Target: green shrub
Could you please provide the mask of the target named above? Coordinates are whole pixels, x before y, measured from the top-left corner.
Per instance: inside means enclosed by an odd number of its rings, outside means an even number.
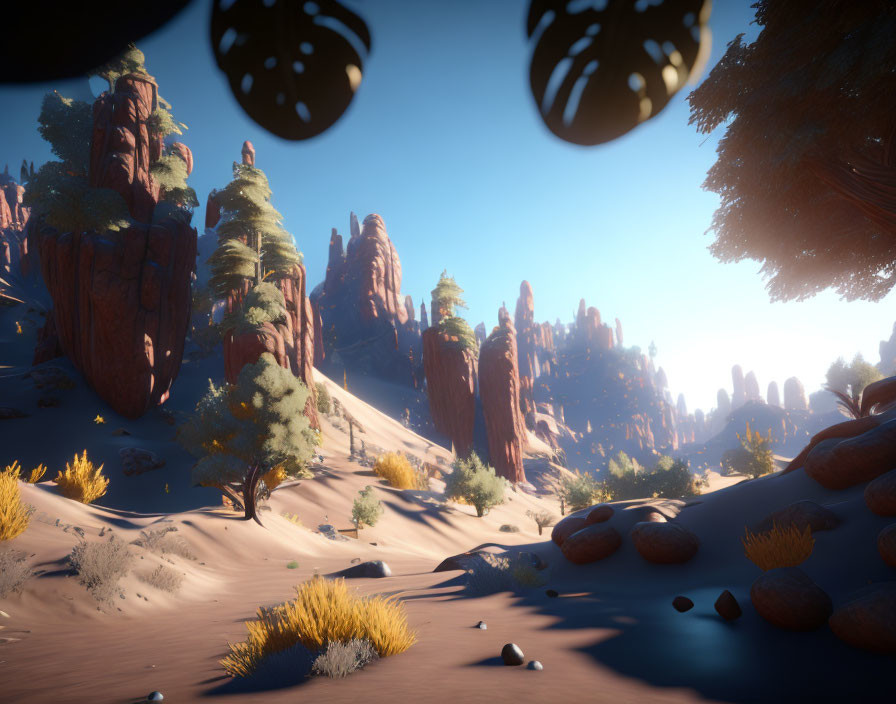
[[[445,496],[450,500],[462,500],[474,506],[477,516],[481,517],[492,507],[503,503],[507,482],[504,478],[496,475],[494,468],[484,465],[476,454],[472,453],[466,460],[457,459],[453,464],[454,471],[446,477],[446,485]]]
[[[359,497],[354,500],[352,510],[352,519],[354,523],[359,530],[365,526],[373,527],[378,521],[384,511],[382,502],[377,499],[372,486],[368,486],[359,492]]]
[[[558,493],[561,500],[570,511],[577,511],[589,507],[603,499],[604,490],[602,486],[593,476],[576,471],[572,477],[564,476],[561,480],[560,489]]]
[[[317,382],[315,386],[316,392],[316,404],[318,412],[328,415],[331,413],[331,397],[325,384],[321,382]]]

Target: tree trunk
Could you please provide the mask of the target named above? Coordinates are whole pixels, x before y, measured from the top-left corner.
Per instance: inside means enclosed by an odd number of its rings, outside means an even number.
[[[244,520],[255,520],[260,526],[262,524],[257,514],[257,487],[263,473],[261,466],[257,464],[252,467],[247,475],[243,487],[243,501],[245,509]]]

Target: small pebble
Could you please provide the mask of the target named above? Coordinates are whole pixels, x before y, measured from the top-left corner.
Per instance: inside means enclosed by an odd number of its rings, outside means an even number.
[[[483,630],[487,630],[487,624],[483,621],[479,621],[476,627],[479,629]]]
[[[556,590],[551,589],[547,589],[545,593],[548,597],[552,598],[556,598],[560,595],[559,594]]]
[[[533,660],[528,663],[527,669],[532,670],[539,671],[543,670],[543,666],[539,661]]]
[[[514,643],[507,643],[502,649],[501,656],[505,665],[511,666],[522,665],[524,661],[524,655],[522,650]]]
[[[164,697],[160,691],[154,691],[147,696],[147,701],[151,702],[162,701]]]
[[[684,596],[676,596],[673,600],[672,604],[675,609],[679,612],[685,612],[693,608],[694,604],[692,600]]]

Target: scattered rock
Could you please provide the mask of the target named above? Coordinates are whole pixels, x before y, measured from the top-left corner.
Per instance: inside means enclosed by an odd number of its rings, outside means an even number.
[[[483,621],[479,621],[476,627],[477,628],[481,630],[487,630],[487,624]]]
[[[884,562],[892,567],[896,568],[896,522],[886,527],[878,534],[877,543],[878,550]]]
[[[339,533],[332,524],[320,524],[318,527],[318,532],[328,539],[336,541],[342,541],[346,542],[350,540],[349,538]]]
[[[697,553],[699,546],[699,540],[695,534],[676,523],[643,521],[635,524],[630,533],[631,539],[639,553],[644,559],[650,562],[660,564],[669,564],[682,563],[689,560]]]
[[[45,408],[58,407],[60,404],[60,399],[57,397],[43,396],[38,399],[37,404],[38,408]]]
[[[165,460],[160,458],[154,453],[149,450],[133,447],[119,449],[124,475],[139,475],[152,470],[157,469],[165,465]]]
[[[740,606],[733,594],[728,590],[724,590],[720,595],[714,604],[714,608],[725,621],[732,621],[737,619],[742,616],[742,611]]]
[[[835,610],[829,620],[830,627],[837,637],[853,646],[871,651],[885,653],[896,653],[896,582],[886,582],[869,586],[854,593],[839,607]]]
[[[552,589],[547,589],[545,593],[547,597],[552,598],[556,598],[560,595],[559,594],[556,590]]]
[[[575,564],[588,564],[605,558],[613,554],[621,545],[622,539],[619,533],[611,526],[603,524],[593,524],[578,531],[564,540],[561,549],[567,559]]]
[[[865,503],[872,512],[881,516],[896,516],[896,470],[892,470],[871,481],[865,489],[864,496]]]
[[[543,666],[540,661],[534,660],[527,663],[527,669],[532,670],[539,671],[543,671]]]
[[[608,521],[614,514],[614,509],[609,506],[598,506],[590,511],[587,515],[585,521],[587,526]]]
[[[164,697],[160,691],[154,691],[147,696],[147,701],[151,702],[162,701]]]
[[[361,558],[353,558],[350,562],[350,564],[356,564],[361,562]]]
[[[499,529],[500,532],[512,533],[516,533],[520,532],[519,527],[511,524],[502,524]]]
[[[27,417],[28,415],[19,409],[8,407],[0,407],[0,420],[19,418]]]
[[[694,604],[692,600],[684,596],[676,596],[672,602],[673,607],[679,612],[684,612],[688,611],[693,608]]]
[[[782,567],[767,571],[753,582],[750,592],[750,599],[755,609],[766,621],[779,628],[796,631],[808,631],[817,629],[826,623],[832,612],[832,603],[828,594],[817,585],[799,567]]]
[[[586,526],[586,518],[583,516],[568,516],[557,523],[552,530],[551,538],[558,546],[562,546],[565,539]]]
[[[128,436],[132,434],[124,428],[118,428],[112,432],[113,437],[114,436]]]
[[[772,530],[775,524],[783,528],[792,525],[802,532],[808,525],[812,532],[823,530],[829,530],[837,527],[841,521],[831,510],[812,501],[805,500],[796,502],[770,514],[753,528],[752,533],[765,532]]]
[[[524,661],[524,655],[522,650],[515,643],[507,643],[502,649],[501,656],[505,665],[512,666],[522,665]]]
[[[392,576],[392,572],[389,566],[383,561],[377,560],[364,562],[334,573],[334,576],[349,578],[383,578]]]

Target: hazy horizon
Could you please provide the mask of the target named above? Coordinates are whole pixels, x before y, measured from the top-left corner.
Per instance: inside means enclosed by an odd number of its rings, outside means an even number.
[[[138,43],[176,118],[191,127],[181,138],[194,152],[195,166],[190,182],[201,200],[193,221],[201,235],[207,192],[226,183],[245,138],[255,143],[258,165],[269,177],[275,201],[304,256],[312,287],[324,279],[331,227],[348,236],[349,212],[382,214],[403,266],[402,293],[411,295],[418,310],[445,268],[466,291],[468,322],[494,327],[502,301],[513,311],[522,279],[533,284],[536,320],[571,322],[581,297],[608,321],[622,320],[625,346],[657,346],[656,364],[666,370],[673,397],[684,392],[689,410],[713,408],[719,387],[731,390],[731,365],[755,372],[764,397],[769,382],[798,376],[809,394],[819,388],[832,361],[859,353],[876,364],[879,340],[889,338],[895,316],[882,315],[883,303],[843,302],[830,290],[804,302],[770,303],[755,261],[723,266],[706,251],[712,236],[705,236],[718,198],[700,189],[722,131],[705,138],[688,125],[687,88],[658,117],[609,145],[584,149],[559,141],[541,123],[528,90],[528,47],[524,31],[526,3],[514,0],[487,3],[346,2],[369,23],[374,45],[353,105],[332,130],[307,142],[290,143],[271,136],[249,120],[238,107],[211,55],[207,35],[209,0],[194,2],[166,27]],[[36,130],[41,97],[53,87],[65,95],[90,100],[87,80],[0,87],[0,96],[7,108],[0,137],[0,159],[15,175],[23,157],[39,165],[53,157]],[[710,23],[714,44],[707,73],[737,33],[756,34],[750,0],[716,2]]]

